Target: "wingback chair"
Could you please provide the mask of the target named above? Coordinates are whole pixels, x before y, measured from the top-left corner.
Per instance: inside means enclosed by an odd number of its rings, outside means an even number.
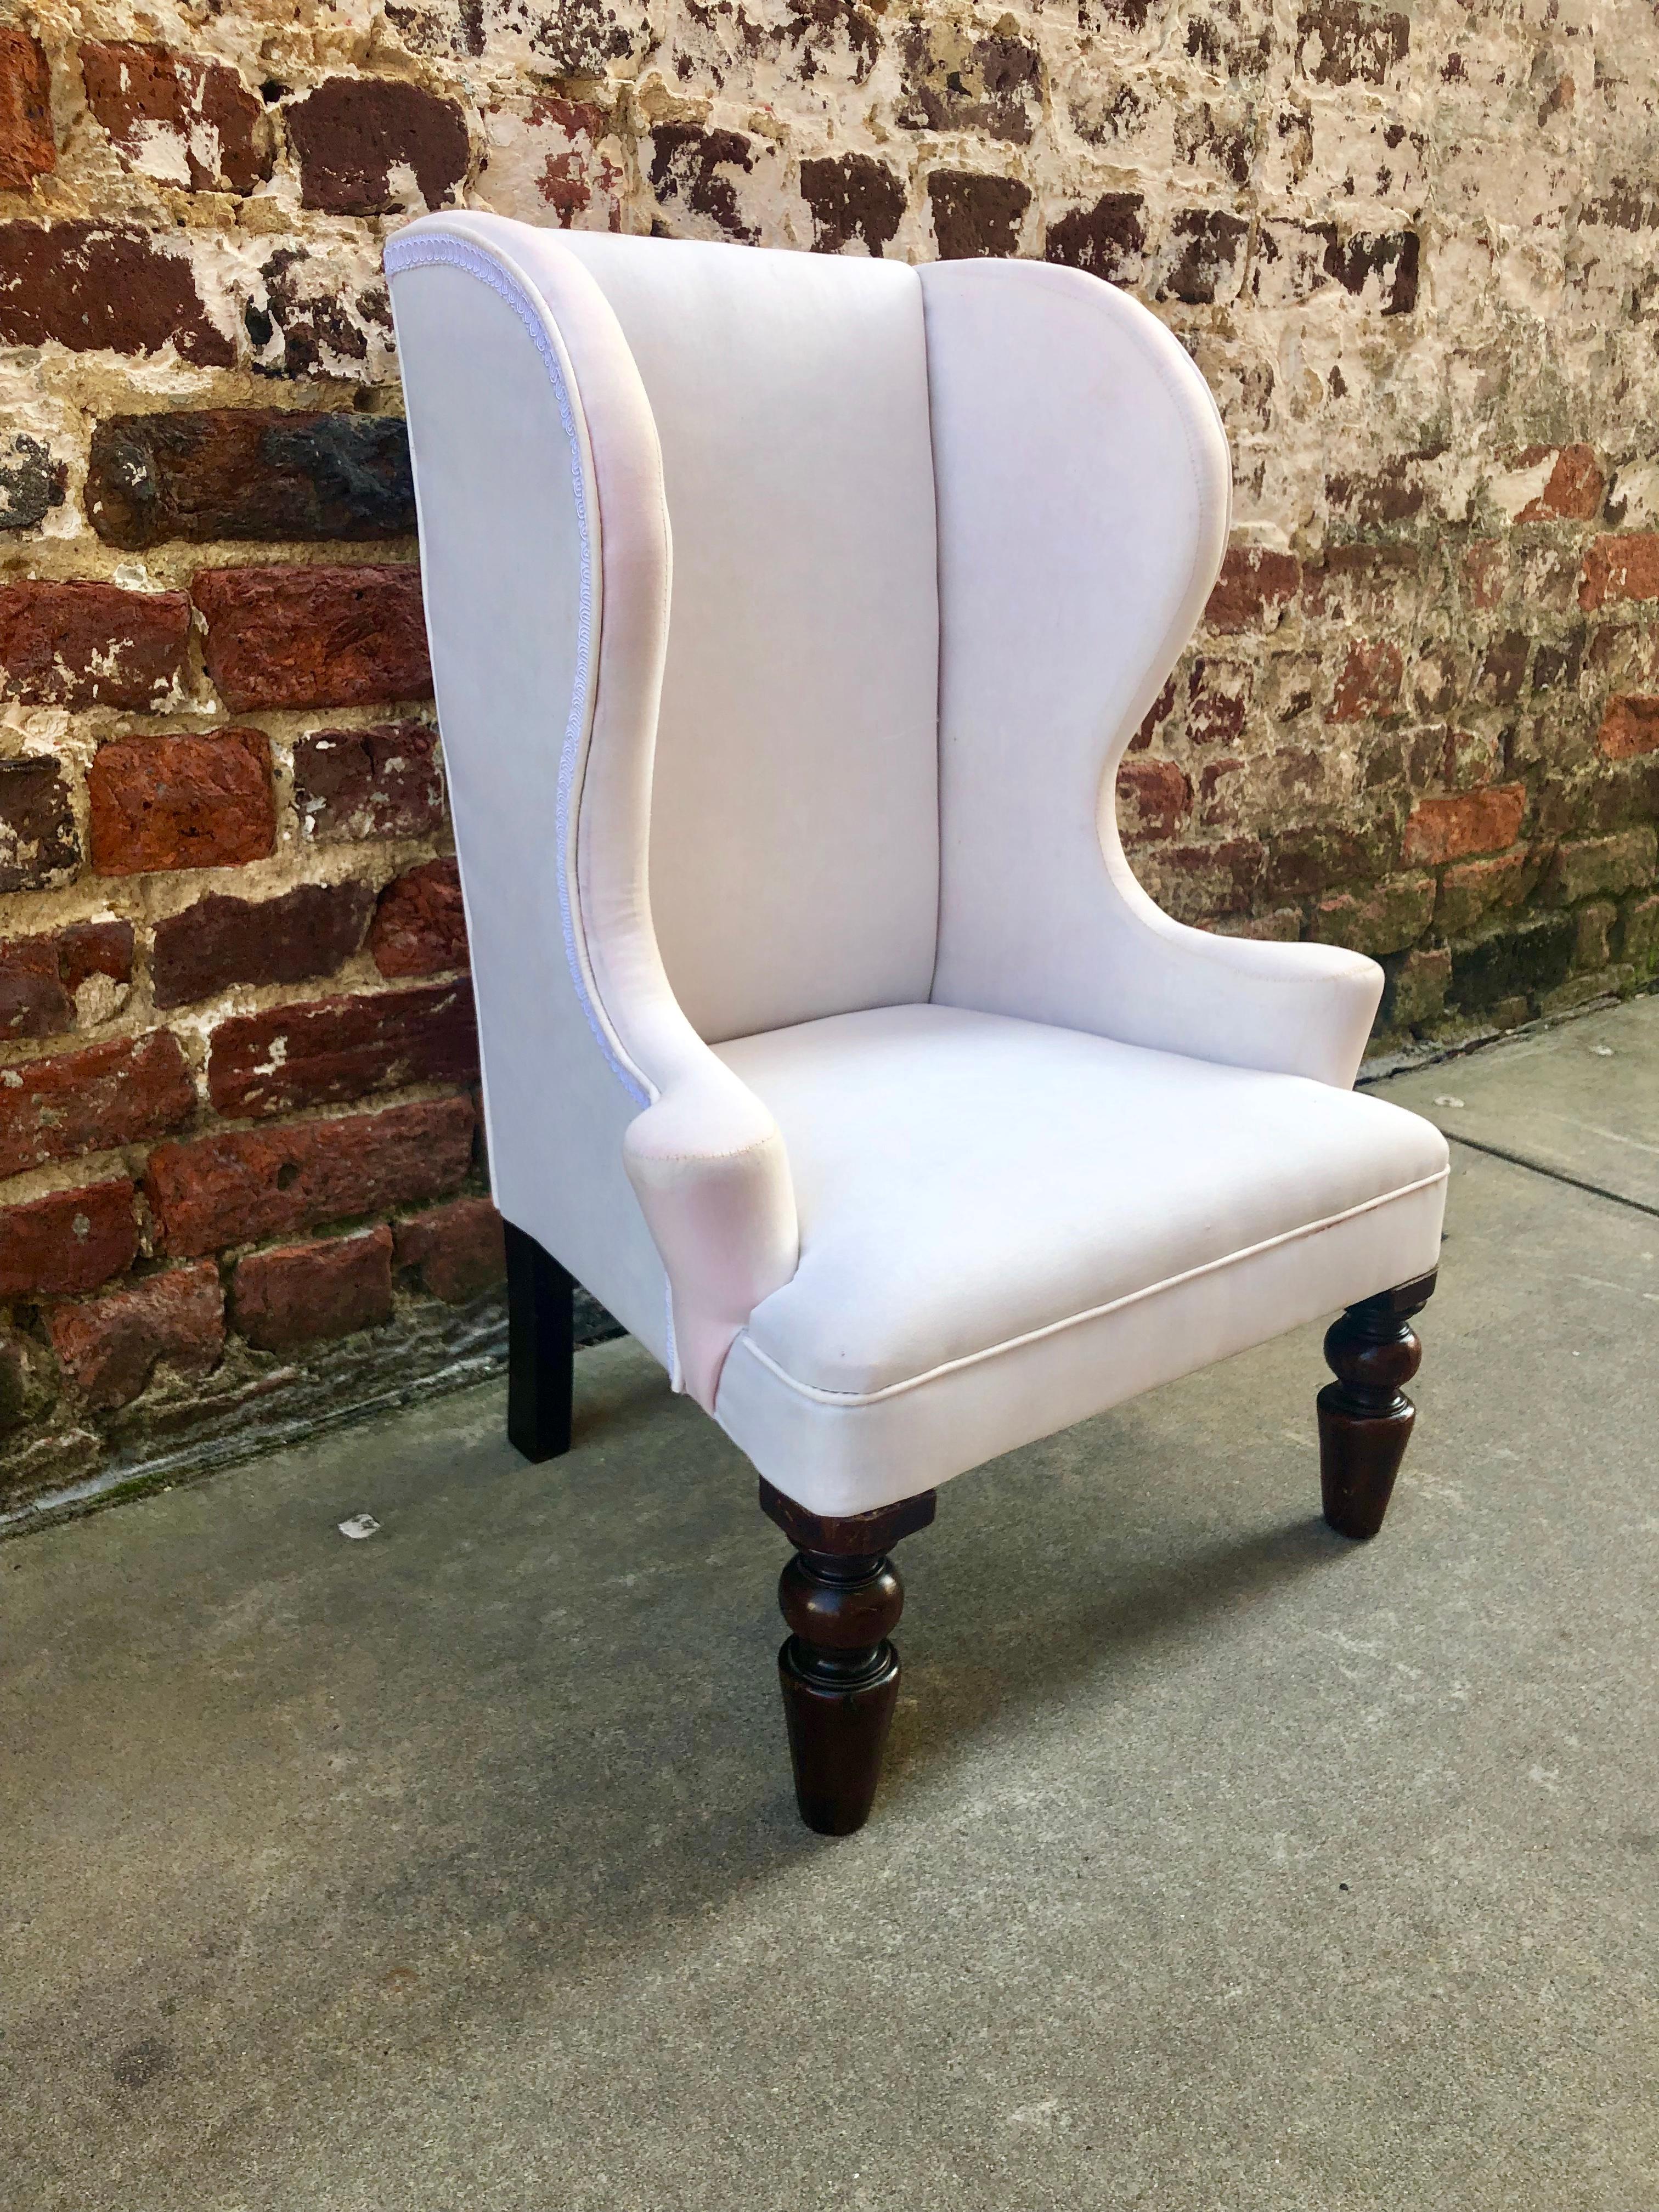
[[[1116,764],[1195,627],[1227,543],[1231,466],[1218,415],[1199,372],[1153,315],[1103,283],[1064,268],[1005,260],[924,265],[546,230],[491,216],[448,213],[410,224],[386,250],[410,421],[433,667],[476,975],[491,1176],[509,1231],[509,1435],[534,1460],[569,1445],[572,1278],[588,1286],[753,1462],[763,1504],[797,1550],[781,1576],[783,1696],[801,1815],[821,1832],[849,1832],[867,1816],[897,1686],[896,1540],[933,1519],[937,1486],[966,1469],[1338,1308],[1318,1408],[1325,1516],[1351,1538],[1378,1530],[1413,1421],[1413,1315],[1433,1290],[1449,1162],[1431,1125],[1351,1088],[1383,980],[1371,961],[1336,947],[1222,938],[1175,923],[1136,884],[1112,806]]]

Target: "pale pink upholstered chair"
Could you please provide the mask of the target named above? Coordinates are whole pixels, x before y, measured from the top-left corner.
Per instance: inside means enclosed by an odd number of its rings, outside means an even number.
[[[1112,803],[1115,765],[1197,623],[1227,541],[1231,470],[1217,410],[1184,350],[1147,311],[1089,276],[1029,262],[892,263],[549,230],[448,213],[412,223],[386,249],[412,442],[433,665],[475,965],[493,1188],[511,1230],[509,1434],[534,1458],[568,1444],[571,1277],[588,1286],[754,1462],[765,1508],[798,1548],[783,1577],[785,1704],[803,1817],[833,1833],[865,1819],[895,1698],[900,1585],[884,1554],[933,1516],[936,1486],[973,1466],[1339,1307],[1319,1407],[1326,1517],[1356,1538],[1378,1528],[1413,1416],[1404,1395],[1439,1248],[1448,1150],[1432,1126],[1351,1088],[1382,982],[1370,960],[1336,948],[1222,939],[1174,923],[1139,888],[1120,848]]]

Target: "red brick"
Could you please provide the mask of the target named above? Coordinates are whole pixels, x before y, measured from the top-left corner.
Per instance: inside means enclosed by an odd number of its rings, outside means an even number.
[[[435,729],[416,720],[406,720],[358,731],[322,730],[296,739],[294,749],[295,799],[304,833],[319,842],[368,837],[414,837],[431,834],[443,819],[443,797]]]
[[[0,893],[52,887],[72,878],[80,869],[82,854],[70,793],[61,765],[54,760],[27,756],[0,761]]]
[[[1119,768],[1116,789],[1120,830],[1126,846],[1172,837],[1192,807],[1192,789],[1185,773],[1173,762],[1142,756],[1126,759]]]
[[[1516,842],[1528,801],[1525,786],[1519,783],[1480,788],[1455,796],[1419,799],[1406,824],[1403,858],[1432,866],[1477,854],[1501,853]]]
[[[223,1295],[216,1267],[210,1261],[149,1276],[130,1286],[82,1304],[55,1306],[46,1316],[53,1352],[90,1410],[108,1410],[127,1404],[148,1387],[156,1365],[163,1361],[183,1377],[198,1377],[212,1369],[222,1352],[225,1334]]]
[[[210,895],[156,925],[152,947],[151,974],[155,1005],[162,1010],[207,997],[235,984],[294,984],[330,975],[360,948],[373,910],[374,898],[368,886],[349,880],[334,885],[303,884],[275,898],[258,902]]]
[[[224,1131],[191,1143],[163,1143],[150,1153],[144,1184],[163,1249],[180,1256],[196,1256],[232,1244],[446,1195],[464,1182],[471,1164],[475,1111],[468,1098],[446,1098],[272,1130]]]
[[[448,1304],[465,1304],[504,1279],[506,1270],[504,1234],[501,1218],[489,1198],[465,1198],[395,1224],[395,1251],[398,1267],[416,1271],[424,1289]]]
[[[1212,844],[1156,847],[1146,857],[1149,882],[1156,881],[1158,899],[1177,920],[1191,921],[1248,913],[1261,878],[1266,854],[1261,843],[1253,838],[1237,838]]]
[[[1462,565],[1474,609],[1486,612],[1497,607],[1504,597],[1510,581],[1510,550],[1507,542],[1499,538],[1472,541],[1464,552]]]
[[[83,708],[99,705],[141,711],[165,704],[185,672],[191,617],[188,599],[182,592],[140,592],[94,581],[28,582],[0,586],[0,665],[5,696],[27,703]]]
[[[140,550],[170,541],[372,539],[404,536],[416,528],[406,427],[399,417],[276,409],[228,408],[106,417],[93,431],[85,497],[87,512],[101,539],[125,549]]]
[[[1465,937],[1490,909],[1518,906],[1536,880],[1540,868],[1526,852],[1517,852],[1491,859],[1477,860],[1448,866],[1442,876],[1435,912],[1436,928],[1443,938]]]
[[[1579,605],[1586,611],[1595,611],[1608,602],[1650,600],[1659,597],[1659,535],[1644,532],[1596,537],[1585,552],[1578,587]]]
[[[392,1231],[383,1224],[368,1233],[254,1254],[239,1263],[232,1282],[232,1308],[235,1328],[255,1348],[283,1353],[311,1341],[337,1339],[386,1322],[392,1316]]]
[[[428,975],[465,967],[468,961],[467,937],[458,866],[454,860],[441,859],[417,866],[388,885],[381,894],[368,942],[377,969],[387,978]]]
[[[79,50],[88,105],[121,153],[137,167],[178,181],[178,166],[184,167],[191,190],[247,194],[270,173],[271,155],[263,105],[230,65],[152,43],[87,40]],[[162,172],[150,166],[158,141],[172,157]]]
[[[130,224],[76,221],[46,226],[23,222],[0,223],[0,344],[33,346],[56,342],[76,351],[108,349],[128,354],[155,353],[173,343],[182,360],[198,367],[232,368],[236,356],[233,340],[208,319],[186,252],[171,249],[171,231],[149,232]]]
[[[94,974],[124,983],[131,979],[133,932],[130,923],[110,921],[73,925],[58,933],[0,943],[0,1038],[22,1039],[60,1033],[76,1025],[75,992]]]
[[[230,728],[199,734],[116,739],[98,748],[88,775],[93,866],[105,876],[240,865],[270,854],[275,842],[276,812],[268,739],[258,730]]]
[[[1597,739],[1601,751],[1607,758],[1622,759],[1659,750],[1659,697],[1623,695],[1609,698]]]
[[[18,27],[0,29],[0,191],[28,191],[36,176],[52,172],[56,165],[56,149],[51,117],[49,68],[43,49],[28,33]]]
[[[465,176],[471,158],[466,124],[459,106],[410,81],[387,78],[332,76],[288,106],[283,120],[301,170],[302,206],[334,215],[382,215],[403,209],[410,196],[392,179],[394,167],[409,173],[428,210],[445,204]]]
[[[1243,733],[1253,691],[1253,672],[1243,664],[1200,659],[1193,662],[1188,682],[1188,735],[1194,744],[1232,745]]]
[[[157,1029],[137,1039],[112,1039],[79,1051],[15,1063],[0,1070],[0,1177],[88,1150],[106,1149],[155,1138],[182,1124],[196,1109],[196,1092],[179,1042],[170,1031]]]
[[[1331,721],[1352,721],[1385,716],[1397,710],[1404,673],[1404,662],[1399,648],[1390,640],[1368,641],[1358,639],[1352,641],[1326,718]]]
[[[1230,634],[1273,626],[1284,605],[1295,597],[1302,583],[1301,564],[1294,556],[1255,548],[1231,548],[1224,556],[1220,573],[1202,617],[1210,629]]]
[[[197,574],[191,595],[207,619],[206,664],[210,676],[231,709],[339,706],[422,698],[432,690],[418,572],[413,566],[315,566],[210,569]]]
[[[1167,680],[1129,742],[1127,750],[1132,753],[1148,749],[1158,727],[1168,720],[1174,709],[1176,697],[1176,678],[1173,674]]]
[[[1554,520],[1592,520],[1600,514],[1605,487],[1605,476],[1592,447],[1578,442],[1559,449],[1532,446],[1517,456],[1514,465],[1523,470],[1534,467],[1554,453],[1553,470],[1541,492],[1521,511],[1515,520],[1521,524]]]
[[[470,980],[409,991],[368,994],[276,1008],[221,1022],[213,1030],[209,1066],[209,1091],[216,1110],[228,1116],[261,1115],[353,1099],[370,1092],[421,1082],[466,1081],[477,1074],[477,1043]]]
[[[91,1290],[131,1265],[137,1251],[137,1228],[132,1204],[134,1191],[132,1182],[124,1178],[58,1193],[0,1211],[0,1298],[80,1293]]]

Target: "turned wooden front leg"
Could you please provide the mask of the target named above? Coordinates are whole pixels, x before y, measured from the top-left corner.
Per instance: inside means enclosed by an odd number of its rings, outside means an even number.
[[[1415,1419],[1415,1409],[1401,1387],[1418,1371],[1422,1347],[1408,1321],[1426,1304],[1435,1288],[1436,1274],[1432,1273],[1350,1306],[1327,1332],[1323,1349],[1327,1363],[1338,1379],[1321,1390],[1317,1401],[1324,1518],[1338,1532],[1355,1540],[1369,1539],[1380,1531]]]
[[[868,1514],[835,1519],[810,1515],[762,1479],[761,1506],[799,1548],[780,1577],[780,1605],[791,1633],[780,1650],[778,1662],[798,1803],[803,1821],[818,1833],[844,1836],[862,1826],[871,1810],[897,1692],[901,1665],[890,1638],[902,1610],[903,1586],[886,1554],[889,1546],[933,1521],[937,1498],[930,1492]]]

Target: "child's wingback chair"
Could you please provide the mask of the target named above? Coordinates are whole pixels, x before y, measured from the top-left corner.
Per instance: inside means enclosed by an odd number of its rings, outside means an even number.
[[[1337,1308],[1319,1414],[1326,1517],[1354,1538],[1378,1529],[1412,1423],[1413,1316],[1434,1286],[1448,1161],[1432,1126],[1350,1089],[1382,983],[1372,962],[1338,948],[1217,938],[1174,923],[1139,888],[1120,848],[1112,803],[1116,763],[1197,623],[1226,544],[1231,470],[1217,410],[1180,344],[1143,307],[1087,275],[1028,262],[893,263],[544,230],[487,216],[444,215],[410,224],[386,248],[411,434],[433,665],[476,973],[491,1176],[510,1232],[509,1433],[534,1458],[568,1445],[571,1277],[586,1284],[754,1462],[763,1504],[798,1549],[782,1577],[784,1702],[803,1817],[842,1833],[866,1817],[896,1689],[895,1541],[933,1518],[936,1486],[973,1466]]]

